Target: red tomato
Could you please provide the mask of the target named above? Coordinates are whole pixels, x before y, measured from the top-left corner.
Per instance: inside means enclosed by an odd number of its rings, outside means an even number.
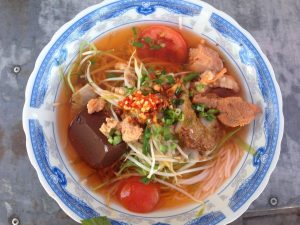
[[[140,213],[144,213],[152,211],[155,207],[159,201],[160,197],[160,193],[159,186],[156,184],[150,182],[149,184],[145,184],[140,181],[141,177],[131,177],[120,183],[118,197],[120,201],[121,204],[127,209],[134,212]]]
[[[138,55],[141,58],[153,58],[172,62],[177,63],[184,63],[187,58],[188,50],[187,45],[182,35],[173,29],[165,26],[159,25],[155,25],[147,28],[142,31],[139,37],[139,42],[143,43],[142,47],[137,49]]]

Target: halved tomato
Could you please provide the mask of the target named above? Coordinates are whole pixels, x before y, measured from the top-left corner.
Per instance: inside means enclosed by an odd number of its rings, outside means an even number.
[[[141,213],[145,213],[150,212],[153,210],[158,203],[160,198],[160,192],[159,185],[150,182],[149,184],[145,184],[142,182],[140,177],[130,177],[120,183],[118,195],[121,204],[127,209],[133,212]]]
[[[137,49],[138,56],[142,59],[145,58],[152,58],[171,62],[176,63],[184,63],[187,59],[188,50],[186,42],[180,33],[173,29],[169,27],[161,25],[154,25],[144,29],[139,36],[139,41],[143,45]]]

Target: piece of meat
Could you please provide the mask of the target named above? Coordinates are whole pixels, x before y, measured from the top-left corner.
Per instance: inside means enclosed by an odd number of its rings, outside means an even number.
[[[104,108],[106,104],[105,100],[99,97],[99,98],[90,99],[88,102],[87,106],[88,112],[89,114],[93,114],[93,113],[102,111]]]
[[[224,98],[205,96],[200,95],[196,95],[193,99],[193,103],[200,103],[205,105],[210,108],[219,109],[220,113],[217,118],[218,118],[220,122],[229,127],[234,127],[243,126],[248,124],[252,122],[255,118],[257,114],[261,112],[261,109],[257,106],[253,104],[249,103],[245,101],[240,97],[228,97]]]
[[[184,148],[189,149],[196,150],[203,153],[210,150],[214,148],[221,136],[222,132],[219,125],[213,126],[205,126],[197,116],[193,109],[192,110],[192,105],[190,100],[186,91],[183,93],[182,98],[185,102],[181,105],[181,109],[184,115],[184,120],[178,123],[176,127],[175,131],[178,135],[180,141]]]
[[[71,100],[72,104],[72,108],[79,112],[80,111],[85,107],[90,99],[97,97],[97,95],[93,89],[89,84],[87,84],[85,85],[74,93],[72,96]]]
[[[214,50],[201,44],[199,44],[197,48],[191,48],[189,54],[189,68],[190,70],[202,73],[206,71],[207,70],[209,70],[215,73],[219,72],[223,67],[223,63],[217,51]]]
[[[240,88],[238,84],[235,79],[231,76],[227,75],[224,75],[217,80],[211,84],[210,83],[209,87],[216,88],[224,88],[232,90],[237,93],[238,91],[239,93]]]
[[[111,90],[112,91],[117,94],[121,95],[125,95],[126,93],[126,89],[123,87],[112,87]]]
[[[136,77],[134,70],[127,66],[129,65],[120,62],[115,64],[115,69],[124,70],[124,75],[126,87],[127,85],[129,88],[134,87],[135,87],[137,79],[137,75]]]
[[[117,128],[117,127],[119,123],[120,122],[114,119],[109,117],[110,118],[106,118],[106,123],[102,123],[101,128],[100,126],[100,130],[102,133],[103,134],[107,137],[108,137],[111,130],[115,128]]]
[[[93,168],[100,169],[108,167],[114,164],[128,149],[126,143],[122,142],[117,145],[113,145],[109,144],[106,136],[99,131],[99,127],[105,122],[106,118],[110,117],[111,113],[105,110],[97,113],[89,114],[85,108],[72,122],[69,128],[69,132],[68,134],[72,145],[81,158],[89,165]]]
[[[143,132],[143,129],[137,125],[134,125],[132,122],[130,117],[126,117],[121,123],[120,125],[121,129],[122,137],[123,141],[127,143],[138,141],[141,136]]]
[[[224,88],[209,88],[207,92],[209,94],[214,94],[218,96],[219,97],[223,97],[221,98],[236,96],[237,94],[237,93],[230,89]]]

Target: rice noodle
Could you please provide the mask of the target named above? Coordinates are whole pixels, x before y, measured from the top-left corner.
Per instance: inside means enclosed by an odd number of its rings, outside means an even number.
[[[157,182],[169,187],[181,193],[194,201],[199,203],[203,204],[203,201],[200,200],[196,198],[195,197],[184,190],[172,184],[160,179],[157,178],[153,179]]]
[[[182,171],[173,173],[162,172],[156,171],[152,174],[156,174],[160,176],[169,177],[173,177],[180,176],[186,174],[195,172],[207,169],[211,167],[211,165],[203,165],[205,166],[201,166],[187,170]],[[150,172],[150,169],[132,157],[131,156],[127,156],[127,159],[131,161],[139,167],[144,170],[148,172]]]
[[[194,192],[195,197],[199,199],[204,199],[216,191],[233,172],[241,158],[243,151],[233,142],[229,142],[221,148],[219,152],[217,153],[216,158],[212,163],[212,167],[211,167],[200,174],[207,173],[206,177],[202,179],[198,185],[196,190]]]
[[[189,185],[197,183],[201,181],[207,177],[208,173],[208,171],[204,171],[202,172],[197,175],[187,179],[180,179],[178,180],[178,184]]]

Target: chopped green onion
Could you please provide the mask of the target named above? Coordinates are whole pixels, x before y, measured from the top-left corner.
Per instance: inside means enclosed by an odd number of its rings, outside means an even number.
[[[217,109],[210,109],[206,112],[209,114],[211,114],[215,115],[219,114],[220,111]]]
[[[178,106],[182,105],[184,102],[184,100],[182,99],[173,99],[172,102],[173,105]]]
[[[167,141],[173,139],[173,133],[172,135],[170,128],[171,130],[170,126],[164,126],[163,129],[163,136],[165,141]]]
[[[112,144],[115,145],[117,145],[121,143],[122,141],[122,137],[119,135],[118,135],[114,137],[113,142]]]
[[[180,96],[183,91],[182,92],[182,87],[177,87],[175,91],[175,94],[176,96]]]
[[[207,114],[204,118],[208,121],[210,122],[216,119],[216,116],[212,114]]]
[[[156,137],[160,136],[160,135],[162,131],[162,127],[160,125],[156,124],[151,126],[152,130],[152,133],[154,137]]]
[[[172,75],[168,75],[164,77],[166,78],[168,84],[174,84],[175,82],[175,80],[173,76]]]
[[[133,94],[133,92],[137,89],[135,87],[131,87],[131,88],[125,86],[126,94],[129,95]]]
[[[201,92],[205,89],[206,85],[201,83],[199,84],[198,84],[195,86],[197,91],[200,92]]]
[[[207,107],[203,104],[193,104],[192,107],[195,111],[200,112],[204,112],[206,108]]]
[[[164,145],[160,145],[159,148],[159,150],[163,153],[167,152],[168,148],[168,147]]]
[[[164,111],[163,114],[164,118],[163,116],[163,122],[167,125],[172,125],[179,121],[181,121],[182,117],[183,117],[183,113],[181,111],[179,114],[176,110],[168,109]]]
[[[171,151],[172,150],[175,150],[177,148],[177,144],[173,142],[172,142],[169,147]]]
[[[163,79],[159,78],[157,79],[156,79],[153,81],[157,84],[162,84],[163,83]]]
[[[183,78],[183,82],[186,83],[187,83],[198,77],[199,77],[200,74],[196,72],[192,72],[188,74]]]
[[[150,127],[147,126],[144,131],[143,142],[143,154],[145,155],[149,154],[150,150],[150,145],[151,131]]]
[[[121,143],[122,142],[122,138],[121,133],[120,131],[116,130],[116,128],[112,128],[114,129],[111,129],[109,133],[108,142],[113,145],[117,145]]]

